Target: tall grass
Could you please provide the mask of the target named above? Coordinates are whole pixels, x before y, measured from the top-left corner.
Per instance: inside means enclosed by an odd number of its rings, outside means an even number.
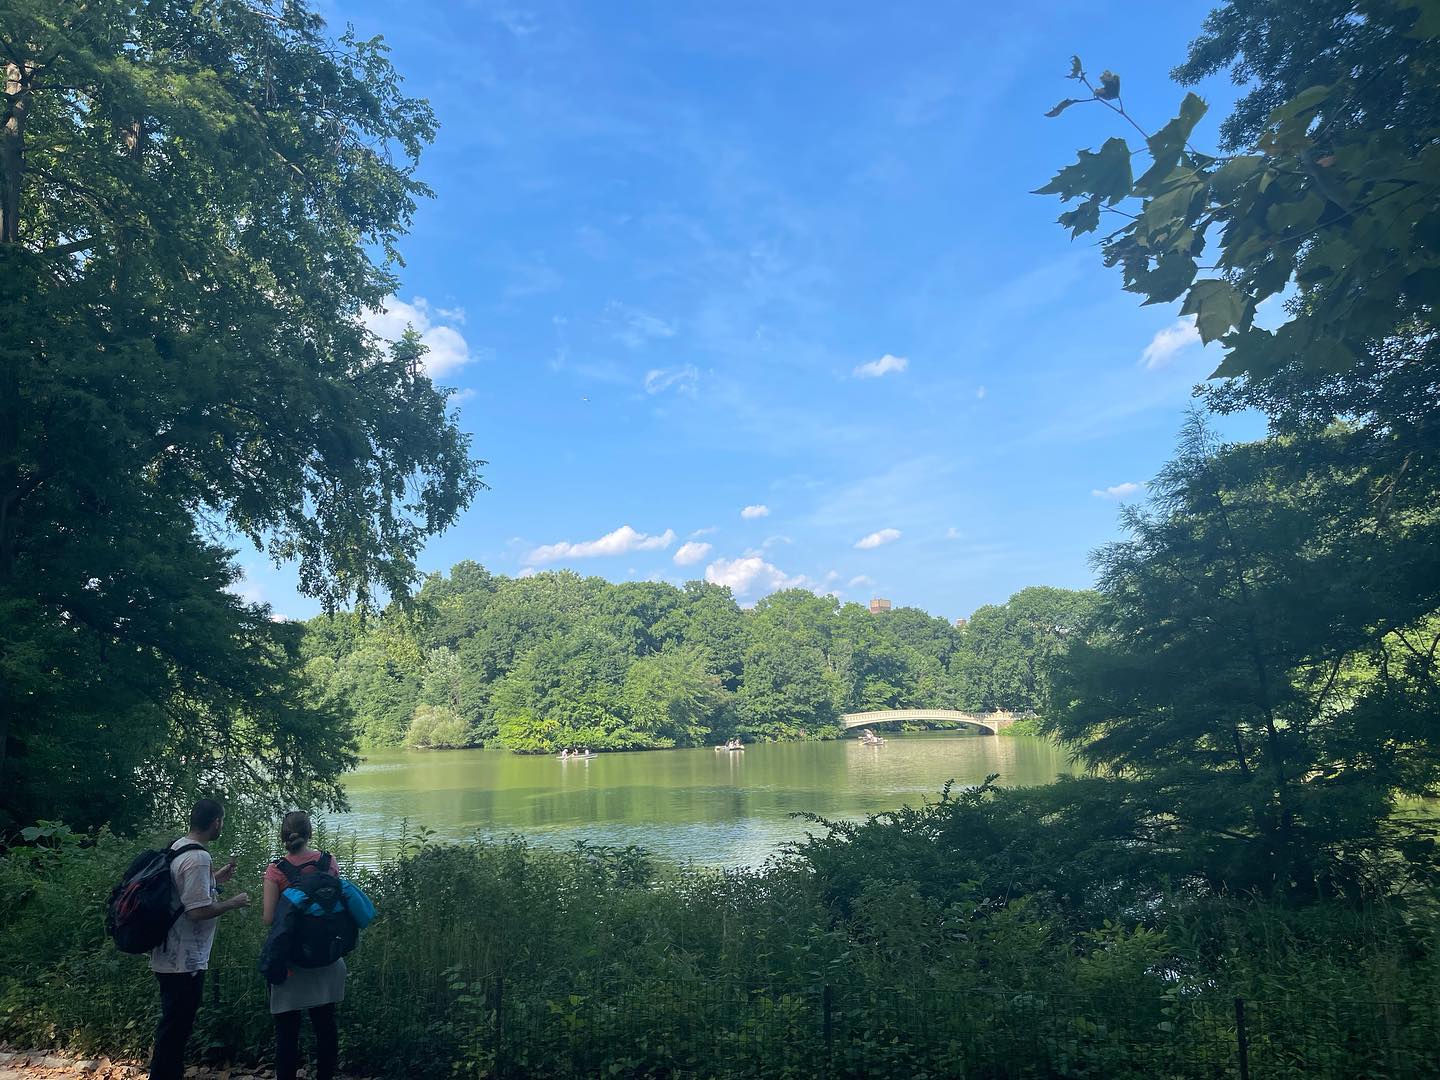
[[[1410,1075],[1440,1043],[1434,907],[1417,899],[1359,909],[1326,904],[1298,910],[1237,898],[1161,899],[1147,921],[1076,928],[1030,897],[998,905],[895,878],[865,882],[862,868],[846,877],[846,903],[835,903],[834,868],[798,852],[754,871],[676,871],[633,849],[541,850],[518,840],[438,846],[423,834],[401,837],[375,865],[354,870],[382,913],[352,956],[342,1023],[346,1060],[354,1071],[382,1075],[580,1075],[809,1076],[825,1068],[837,1075],[1207,1075],[1234,1065],[1236,995],[1249,1000],[1256,1059],[1304,1065],[1315,1075]],[[0,1036],[16,1044],[128,1055],[148,1052],[157,997],[143,959],[118,955],[103,936],[100,905],[136,846],[104,834],[83,846],[66,839],[0,856]],[[193,1051],[210,1058],[255,1063],[269,1056],[272,1031],[263,985],[253,967],[262,939],[258,884],[270,843],[257,834],[239,838],[237,888],[250,884],[257,905],[222,921]]]

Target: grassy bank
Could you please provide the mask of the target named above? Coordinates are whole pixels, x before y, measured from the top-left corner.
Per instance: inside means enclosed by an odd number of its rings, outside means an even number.
[[[418,838],[400,840],[377,870],[357,872],[383,912],[352,958],[342,1033],[349,1068],[378,1075],[575,1075],[812,1076],[828,1064],[835,1076],[1207,1075],[1233,1070],[1237,1051],[1236,997],[1246,1000],[1246,1048],[1257,1073],[1269,1065],[1321,1075],[1419,1075],[1436,1063],[1440,980],[1432,899],[1285,908],[1268,902],[1137,889],[1086,905],[1066,901],[1064,873],[1088,872],[1074,863],[1042,881],[1036,868],[1061,861],[1053,851],[1012,851],[1005,865],[984,830],[1009,821],[1006,796],[990,794],[833,832],[818,826],[816,839],[759,871],[676,871],[637,851],[581,847],[561,854],[519,842],[433,846]],[[102,935],[100,903],[136,845],[103,836],[87,847],[60,840],[0,857],[0,1036],[18,1044],[120,1054],[148,1049],[156,995],[142,959],[118,955]],[[257,908],[224,921],[192,1050],[216,1060],[261,1061],[268,1055],[271,1027],[254,961],[263,935]],[[242,839],[240,882],[256,881],[268,852],[260,839]],[[959,826],[973,837],[974,859],[944,854],[944,830]]]

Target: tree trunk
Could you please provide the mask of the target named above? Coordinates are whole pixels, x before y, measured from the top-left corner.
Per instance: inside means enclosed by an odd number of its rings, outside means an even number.
[[[29,105],[29,72],[26,65],[11,62],[5,65],[5,121],[0,133],[0,256],[9,245],[18,245],[21,233],[20,221],[24,160],[25,121]],[[9,504],[18,493],[19,473],[18,451],[19,431],[18,372],[12,360],[0,370],[0,590],[9,585],[12,572],[10,555],[13,529]],[[10,721],[10,703],[0,700],[0,787],[7,786],[5,778]],[[16,266],[4,266],[6,273],[14,273]]]
[[[18,243],[20,236],[21,195],[24,167],[24,139],[26,115],[29,105],[28,72],[24,66],[12,62],[5,65],[5,86],[7,115],[3,130],[0,134],[0,244]]]

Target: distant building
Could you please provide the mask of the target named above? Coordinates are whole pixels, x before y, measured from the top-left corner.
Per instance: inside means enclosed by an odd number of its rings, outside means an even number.
[[[892,605],[889,599],[879,597],[875,597],[870,602],[869,607],[870,613],[876,613],[887,612],[891,610]]]
[[[968,619],[962,617],[956,619],[954,622],[954,628],[961,631],[965,630],[968,624]]]

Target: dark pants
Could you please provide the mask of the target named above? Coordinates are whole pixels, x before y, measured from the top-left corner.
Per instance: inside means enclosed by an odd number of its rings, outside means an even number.
[[[161,1004],[161,1018],[156,1030],[155,1043],[149,1074],[151,1080],[178,1080],[183,1076],[186,1045],[192,1031],[197,1011],[200,1004],[205,971],[193,973],[155,973],[159,983]]]
[[[315,1035],[317,1056],[316,1080],[333,1080],[338,1066],[338,1030],[335,1004],[308,1009]],[[303,1009],[274,1014],[276,1030],[276,1080],[294,1080],[300,1063],[299,1042]]]

